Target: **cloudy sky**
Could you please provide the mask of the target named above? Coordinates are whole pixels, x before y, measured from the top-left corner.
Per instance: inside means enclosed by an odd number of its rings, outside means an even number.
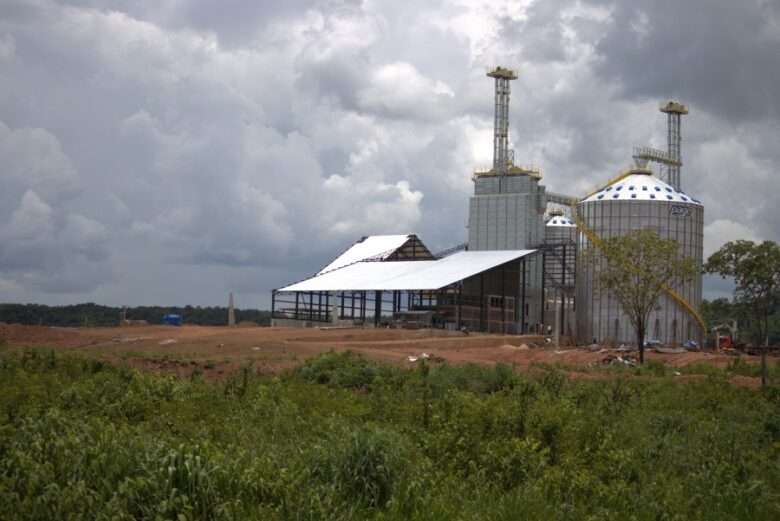
[[[780,3],[775,0],[603,1],[361,0],[0,0],[0,302],[143,304],[224,304],[233,290],[241,307],[267,307],[270,289],[312,273],[363,234],[416,232],[435,251],[464,241],[471,171],[491,163],[492,84],[484,72],[497,63],[517,69],[511,108],[511,139],[518,163],[541,167],[548,190],[582,195],[629,165],[632,145],[665,146],[665,119],[657,110],[660,100],[675,98],[691,107],[683,122],[683,189],[705,203],[705,255],[732,238],[780,240]],[[718,281],[706,282],[710,297],[724,289]]]

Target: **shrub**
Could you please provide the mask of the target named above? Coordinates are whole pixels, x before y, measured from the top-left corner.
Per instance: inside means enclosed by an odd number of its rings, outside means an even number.
[[[331,484],[334,488],[346,501],[370,508],[384,508],[391,497],[396,484],[401,478],[405,468],[402,445],[397,437],[386,431],[379,429],[361,429],[348,434],[342,439],[334,439],[327,445],[320,448],[320,452],[313,468],[313,474],[320,482]]]
[[[308,360],[296,370],[297,374],[307,381],[330,385],[334,387],[370,390],[377,377],[389,373],[388,369],[383,369],[361,356],[349,351],[338,353],[332,351]]]

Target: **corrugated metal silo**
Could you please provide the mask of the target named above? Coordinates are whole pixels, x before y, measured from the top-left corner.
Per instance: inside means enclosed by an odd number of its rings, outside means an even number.
[[[584,199],[577,205],[577,214],[583,226],[600,238],[619,236],[641,229],[653,229],[660,237],[676,240],[680,245],[682,254],[695,260],[697,266],[701,267],[703,252],[703,207],[700,202],[660,180],[647,169],[634,169],[623,177]],[[586,249],[596,247],[580,232],[578,245],[581,255],[577,275],[577,335],[580,342],[600,342],[635,343],[635,333],[628,319],[622,312],[616,299],[610,295],[598,291],[594,265],[586,262],[582,254]],[[697,320],[683,305],[666,293],[661,298],[659,309],[651,312],[646,339],[656,339],[663,343],[674,345],[693,339],[701,344],[703,332]],[[695,309],[699,309],[702,298],[701,274],[690,282],[673,289]],[[604,262],[603,257],[597,262]]]

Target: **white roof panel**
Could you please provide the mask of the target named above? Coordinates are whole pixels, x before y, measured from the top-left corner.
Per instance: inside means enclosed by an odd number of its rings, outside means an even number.
[[[537,250],[507,250],[505,251],[462,251],[438,260],[426,261],[373,261],[357,262],[332,271],[322,273],[311,278],[280,289],[279,291],[356,291],[435,290],[532,253]]]
[[[407,242],[411,236],[409,235],[376,235],[365,237],[357,242],[328,265],[317,273],[320,274],[368,259],[383,259],[387,257]]]

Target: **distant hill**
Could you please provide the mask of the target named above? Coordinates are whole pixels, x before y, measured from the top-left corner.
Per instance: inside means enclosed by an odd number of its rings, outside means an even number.
[[[68,327],[81,326],[114,326],[118,325],[122,308],[87,303],[63,306],[50,306],[35,304],[7,304],[0,304],[0,322]],[[170,313],[181,314],[185,324],[202,325],[227,325],[227,307],[209,307],[191,306],[177,307],[149,306],[127,307],[127,320],[145,320],[152,324],[160,324],[164,315]],[[264,325],[270,325],[270,311],[236,308],[236,321],[249,321]]]

